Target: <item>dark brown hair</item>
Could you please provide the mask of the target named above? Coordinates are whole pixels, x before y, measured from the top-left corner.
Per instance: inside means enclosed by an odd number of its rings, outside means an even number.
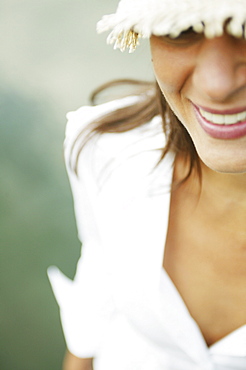
[[[77,161],[80,153],[85,145],[91,137],[97,134],[110,133],[120,133],[128,131],[147,123],[153,118],[159,114],[162,118],[163,128],[166,138],[166,144],[162,151],[160,161],[164,158],[167,152],[172,151],[176,154],[182,154],[189,162],[189,169],[188,173],[182,182],[189,178],[193,170],[196,170],[199,176],[201,175],[200,165],[195,147],[187,131],[172,111],[166,101],[157,83],[135,80],[124,79],[112,81],[101,86],[92,93],[91,100],[92,105],[96,105],[102,94],[109,91],[113,88],[118,88],[127,87],[128,93],[123,96],[138,95],[142,97],[134,104],[118,109],[100,117],[91,124],[89,132],[86,136],[82,133],[76,138],[76,143],[83,137],[76,154]],[[77,173],[77,162],[73,168]]]

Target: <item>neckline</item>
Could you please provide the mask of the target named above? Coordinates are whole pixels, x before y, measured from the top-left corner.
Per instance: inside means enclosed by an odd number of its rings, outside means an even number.
[[[225,345],[227,348],[227,340],[231,343],[233,339],[237,336],[237,334],[241,337],[243,330],[246,337],[246,323],[238,328],[237,328],[209,346],[207,344],[198,324],[193,318],[190,313],[188,308],[175,285],[165,269],[162,266],[161,273],[160,284],[164,284],[168,283],[169,289],[172,289],[173,293],[176,297],[176,305],[175,310],[178,315],[178,311],[185,315],[187,320],[191,324],[190,327],[195,325],[197,328],[197,330],[200,334],[201,338],[205,345],[208,351],[212,353],[216,353],[218,349],[221,353],[222,347]],[[246,356],[246,351],[245,344],[243,344],[244,356]]]
[[[168,229],[170,211],[171,203],[171,198],[172,194],[170,189],[169,194],[166,194],[166,206],[164,211],[167,224],[164,230],[164,234],[163,241],[164,239],[164,244],[162,248],[163,253],[162,251],[160,282],[163,281],[163,276],[167,282],[168,281],[169,288],[173,291],[173,293],[176,297],[176,303],[179,307],[175,307],[175,311],[183,312],[183,315],[185,315],[187,320],[190,324],[190,328],[191,327],[195,328],[198,333],[200,333],[201,340],[209,352],[214,353],[218,350],[223,352],[224,345],[227,346],[227,342],[231,343],[237,335],[242,336],[242,332],[245,337],[246,341],[246,324],[242,325],[212,344],[208,346],[204,337],[198,324],[192,316],[181,295],[179,291],[169,275],[163,266],[165,251]],[[173,155],[172,160],[172,169],[169,173],[170,188],[171,190],[174,175],[175,159],[175,155]],[[239,345],[239,352],[244,353],[244,356],[246,356],[246,350],[245,345],[241,348]]]

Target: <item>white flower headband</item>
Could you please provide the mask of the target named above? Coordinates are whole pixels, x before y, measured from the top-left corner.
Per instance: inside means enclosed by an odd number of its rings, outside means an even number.
[[[204,33],[207,38],[211,38],[223,35],[225,23],[227,32],[235,37],[242,38],[246,38],[246,0],[121,0],[115,14],[106,15],[97,23],[97,30],[100,34],[105,31],[112,30],[108,37],[107,42],[114,45],[115,49],[119,48],[122,52],[128,47],[130,52],[134,51],[139,43],[139,38],[148,38],[153,34],[158,36],[163,35],[169,35],[174,38],[184,31],[192,27],[197,32]]]

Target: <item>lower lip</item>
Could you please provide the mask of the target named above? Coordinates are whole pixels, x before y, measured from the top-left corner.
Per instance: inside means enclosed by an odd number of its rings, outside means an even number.
[[[234,124],[228,125],[224,125],[214,124],[208,121],[203,117],[202,117],[200,113],[199,108],[192,104],[195,110],[196,116],[199,123],[203,130],[209,135],[214,138],[219,139],[236,139],[242,137],[246,135],[246,121],[244,121]]]

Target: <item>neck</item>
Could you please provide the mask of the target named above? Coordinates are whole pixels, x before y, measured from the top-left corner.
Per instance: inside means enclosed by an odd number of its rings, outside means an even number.
[[[244,249],[246,245],[246,230],[245,226],[246,204],[246,174],[227,174],[215,172],[202,163],[201,164],[202,179],[200,183],[196,171],[193,172],[186,182],[176,189],[180,197],[188,203],[191,213],[202,219],[203,225],[213,225],[214,229],[218,230],[221,236],[225,240],[232,238],[231,233],[233,233],[233,239],[237,245],[242,245]],[[177,158],[174,171],[174,181],[179,181],[183,179],[187,173],[188,164],[181,158]]]
[[[199,181],[199,177],[195,169],[193,170],[189,178],[182,186],[183,190],[198,196],[199,198],[205,196],[210,198],[222,205],[231,202],[240,203],[240,206],[246,207],[246,173],[236,174],[220,173],[213,170],[208,167],[202,162],[200,162],[201,168],[201,182]],[[175,164],[174,175],[174,184],[178,184],[187,174],[189,170],[189,162],[180,156],[177,156]]]
[[[238,210],[243,208],[246,212],[246,173],[237,174],[233,174],[223,173],[216,172],[207,167],[204,163],[201,163],[202,177],[202,187],[201,194],[211,198],[216,204],[221,204],[221,207],[225,206],[229,204],[237,206]]]

